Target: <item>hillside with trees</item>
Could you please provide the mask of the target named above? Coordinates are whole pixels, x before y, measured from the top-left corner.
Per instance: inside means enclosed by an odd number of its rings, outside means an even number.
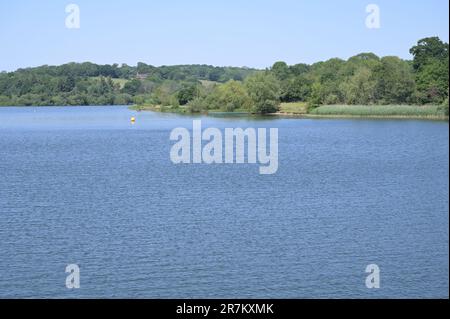
[[[394,56],[379,57],[372,53],[361,53],[346,60],[335,58],[310,65],[306,64],[288,65],[284,62],[277,62],[267,70],[199,65],[166,66],[156,67],[140,62],[136,66],[120,65],[98,65],[91,63],[72,63],[59,66],[43,66],[35,68],[20,69],[14,72],[0,74],[0,105],[119,105],[130,104],[168,106],[173,110],[181,109],[192,112],[212,110],[234,111],[245,110],[257,113],[272,113],[278,111],[280,103],[303,102],[308,105],[309,110],[325,105],[438,105],[448,115],[449,75],[449,45],[435,36],[419,40],[410,50],[414,60],[404,60]]]
[[[20,69],[14,72],[0,72],[0,105],[23,106],[35,105],[39,106],[92,105],[120,105],[138,103],[148,100],[158,103],[172,103],[175,96],[181,96],[183,91],[194,87],[202,81],[207,81],[215,83],[224,83],[230,80],[241,81],[257,70],[247,68],[217,67],[202,65],[188,65],[155,67],[144,63],[139,63],[135,66],[129,66],[125,64],[99,65],[88,62],[84,63],[71,63],[58,66],[43,66],[32,68]],[[186,101],[181,99],[182,103]]]

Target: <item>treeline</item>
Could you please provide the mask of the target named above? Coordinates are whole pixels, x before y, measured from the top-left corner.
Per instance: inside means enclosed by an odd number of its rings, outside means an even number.
[[[34,68],[19,69],[14,72],[0,72],[0,105],[38,105],[122,105],[142,102],[151,96],[157,102],[166,102],[171,100],[170,96],[188,84],[200,83],[198,81],[210,81],[222,83],[232,80],[241,81],[257,70],[247,68],[225,67],[217,67],[205,65],[188,65],[155,67],[141,62],[136,66],[120,65],[101,65],[88,62],[84,63],[71,63],[58,66],[42,66]]]
[[[280,97],[282,101],[309,101],[312,105],[331,104],[359,104],[363,105],[374,104],[440,104],[448,98],[448,67],[449,61],[448,44],[442,42],[438,37],[421,39],[410,51],[414,58],[413,61],[406,61],[394,56],[389,56],[380,58],[372,53],[363,53],[350,58],[346,61],[339,59],[332,59],[309,66],[300,64],[289,67],[284,62],[276,62],[271,71],[281,83],[281,90]]]
[[[0,105],[71,105],[148,104],[194,112],[213,110],[235,111],[240,109],[261,113],[277,112],[281,102],[306,102],[310,108],[331,104],[370,105],[424,104],[444,105],[443,110],[448,113],[449,77],[449,45],[436,37],[421,39],[410,51],[414,60],[403,60],[395,56],[379,57],[372,53],[363,53],[346,60],[336,58],[310,65],[304,64],[288,65],[284,62],[277,62],[270,68],[263,71],[245,68],[217,67],[202,65],[167,66],[157,67],[141,63],[134,67],[126,65],[98,65],[91,63],[72,63],[59,66],[46,66],[18,70],[14,72],[0,74]]]
[[[319,62],[312,65],[300,64],[289,66],[284,62],[277,62],[262,74],[257,74],[249,77],[242,83],[232,81],[217,87],[211,90],[203,89],[200,95],[192,95],[187,107],[193,111],[218,108],[229,111],[242,108],[264,113],[277,111],[280,102],[307,102],[310,109],[323,105],[334,105],[338,104],[353,105],[396,105],[409,104],[424,105],[428,104],[442,105],[442,110],[448,114],[449,76],[449,45],[436,37],[421,39],[410,51],[414,58],[410,61],[391,56],[381,58],[372,53],[363,53],[346,60],[336,58],[323,62]]]

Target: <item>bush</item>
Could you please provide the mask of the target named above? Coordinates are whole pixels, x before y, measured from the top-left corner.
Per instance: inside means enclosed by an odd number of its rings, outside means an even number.
[[[187,108],[190,113],[199,113],[204,111],[207,110],[207,107],[203,98],[195,98],[192,100],[187,104]]]
[[[449,98],[447,97],[439,108],[439,111],[442,112],[447,116],[449,116]]]

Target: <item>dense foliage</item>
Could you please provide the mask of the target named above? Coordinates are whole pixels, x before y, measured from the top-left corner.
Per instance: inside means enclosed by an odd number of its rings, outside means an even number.
[[[323,105],[381,105],[424,104],[441,105],[442,110],[448,113],[449,75],[449,45],[436,37],[421,39],[409,52],[414,56],[412,61],[403,60],[395,56],[379,57],[372,53],[362,53],[345,60],[336,58],[310,65],[300,64],[290,66],[283,62],[277,62],[269,69],[262,71],[247,68],[215,67],[203,65],[164,66],[158,67],[140,63],[135,67],[124,65],[98,65],[91,63],[72,63],[59,66],[43,66],[35,68],[21,69],[14,72],[0,74],[0,105],[70,105],[147,104],[164,106],[197,112],[214,109],[227,111],[244,110],[261,113],[277,112],[280,102],[307,102],[310,109]]]
[[[406,61],[397,57],[389,56],[381,58],[372,53],[363,53],[350,58],[346,61],[339,59],[333,59],[308,66],[303,65],[289,66],[282,62],[278,62],[273,66],[272,71],[278,77],[282,84],[282,94],[281,98],[282,102],[297,101],[309,101],[312,105],[331,104],[365,105],[376,104],[440,104],[445,102],[448,96],[448,44],[442,42],[437,38],[428,38],[419,41],[418,45],[410,49],[415,59],[411,61]]]
[[[106,105],[140,103],[149,100],[156,103],[167,103],[173,101],[172,95],[179,95],[182,104],[187,103],[193,93],[192,88],[196,86],[199,81],[213,81],[219,83],[235,80],[241,81],[256,70],[245,68],[223,67],[216,67],[204,65],[169,66],[155,67],[141,63],[134,67],[126,65],[98,65],[87,62],[85,63],[71,63],[59,66],[45,66],[23,69],[8,73],[0,73],[0,105]],[[191,92],[178,92],[186,89],[191,88]]]
[[[300,64],[289,66],[284,62],[276,62],[269,70],[246,77],[242,85],[242,89],[235,95],[250,97],[250,102],[244,98],[242,103],[230,103],[233,90],[229,87],[222,85],[210,92],[206,90],[187,105],[192,112],[208,109],[221,109],[225,110],[245,108],[252,111],[262,113],[269,113],[277,111],[281,102],[307,102],[310,110],[322,105],[400,105],[409,104],[422,105],[426,104],[441,105],[441,110],[448,114],[448,94],[449,90],[448,71],[449,56],[448,49],[448,44],[434,37],[420,40],[411,50],[413,61],[407,61],[393,56],[379,57],[372,53],[362,53],[345,60],[334,58],[324,62],[319,62],[312,65]]]

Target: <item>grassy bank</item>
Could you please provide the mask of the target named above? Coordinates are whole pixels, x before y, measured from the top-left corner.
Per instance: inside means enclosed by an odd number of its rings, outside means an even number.
[[[309,117],[367,117],[390,118],[413,118],[436,119],[449,119],[447,117],[439,106],[430,105],[424,106],[402,105],[375,105],[371,106],[357,105],[324,105],[309,111],[307,115]]]
[[[277,113],[282,115],[284,114],[287,115],[302,115],[307,114],[308,110],[307,103],[305,102],[293,102],[289,103],[281,103],[280,106],[280,111]]]

